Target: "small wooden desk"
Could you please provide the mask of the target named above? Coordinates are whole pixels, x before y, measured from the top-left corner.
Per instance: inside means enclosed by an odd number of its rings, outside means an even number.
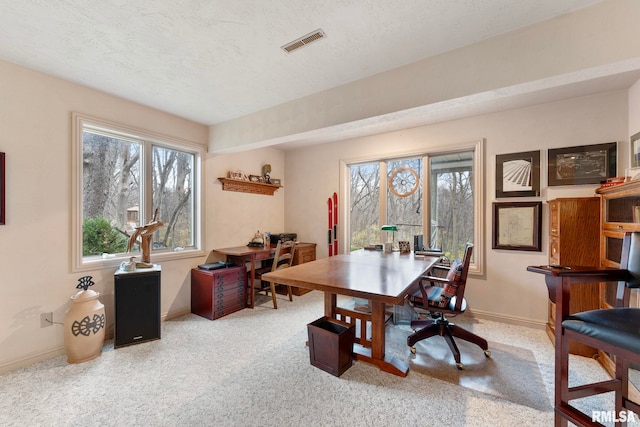
[[[408,365],[394,357],[385,356],[385,304],[402,305],[406,296],[416,290],[421,276],[438,261],[440,257],[416,257],[412,254],[401,255],[397,252],[388,254],[379,252],[357,251],[348,255],[339,255],[314,261],[263,275],[263,279],[282,284],[323,291],[325,295],[325,315],[330,317],[343,316],[369,321],[371,325],[371,340],[361,339],[354,347],[355,358],[377,365],[381,370],[405,377],[409,369]],[[337,307],[337,294],[366,299],[371,302],[371,314],[365,314]]]
[[[239,246],[233,247],[212,250],[226,256],[228,260],[243,266],[246,261],[250,262],[250,270],[248,284],[249,301],[248,305],[250,308],[254,308],[255,299],[254,282],[256,261],[260,261],[273,258],[275,253],[275,247],[260,247]]]

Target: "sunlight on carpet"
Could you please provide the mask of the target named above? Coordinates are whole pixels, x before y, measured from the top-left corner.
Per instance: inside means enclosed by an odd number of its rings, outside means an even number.
[[[418,374],[432,377],[536,409],[544,411],[552,409],[534,354],[529,350],[504,344],[489,342],[491,358],[486,358],[483,351],[477,346],[458,339],[456,341],[461,353],[461,360],[464,366],[463,370],[457,370],[453,356],[444,339],[438,336],[432,337],[416,344],[416,354],[412,355],[406,343],[406,337],[413,332],[408,325],[388,325],[387,330],[387,352],[410,364],[411,374]]]

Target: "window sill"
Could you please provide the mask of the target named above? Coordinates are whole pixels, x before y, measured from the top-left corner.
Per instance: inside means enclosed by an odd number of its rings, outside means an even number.
[[[86,261],[82,261],[81,264],[74,266],[71,272],[81,272],[108,269],[117,269],[123,261],[128,261],[132,256],[136,257],[137,262],[141,260],[141,253],[129,253],[127,254],[119,254],[115,256],[106,258],[98,258]],[[206,251],[199,249],[192,249],[190,250],[186,250],[170,252],[161,252],[151,255],[151,262],[155,264],[163,262],[192,258],[198,258],[206,256]]]

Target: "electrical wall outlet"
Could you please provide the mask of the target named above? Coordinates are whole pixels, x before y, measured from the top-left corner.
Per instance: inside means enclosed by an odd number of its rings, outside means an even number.
[[[52,318],[52,312],[48,312],[46,313],[41,313],[40,318],[40,327],[42,328],[52,326],[53,323]]]

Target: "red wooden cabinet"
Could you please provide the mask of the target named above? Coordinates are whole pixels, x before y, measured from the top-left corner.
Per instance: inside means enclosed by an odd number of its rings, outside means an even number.
[[[246,268],[238,266],[228,268],[208,271],[195,268],[191,270],[191,312],[211,320],[216,319],[247,307],[247,275]]]

